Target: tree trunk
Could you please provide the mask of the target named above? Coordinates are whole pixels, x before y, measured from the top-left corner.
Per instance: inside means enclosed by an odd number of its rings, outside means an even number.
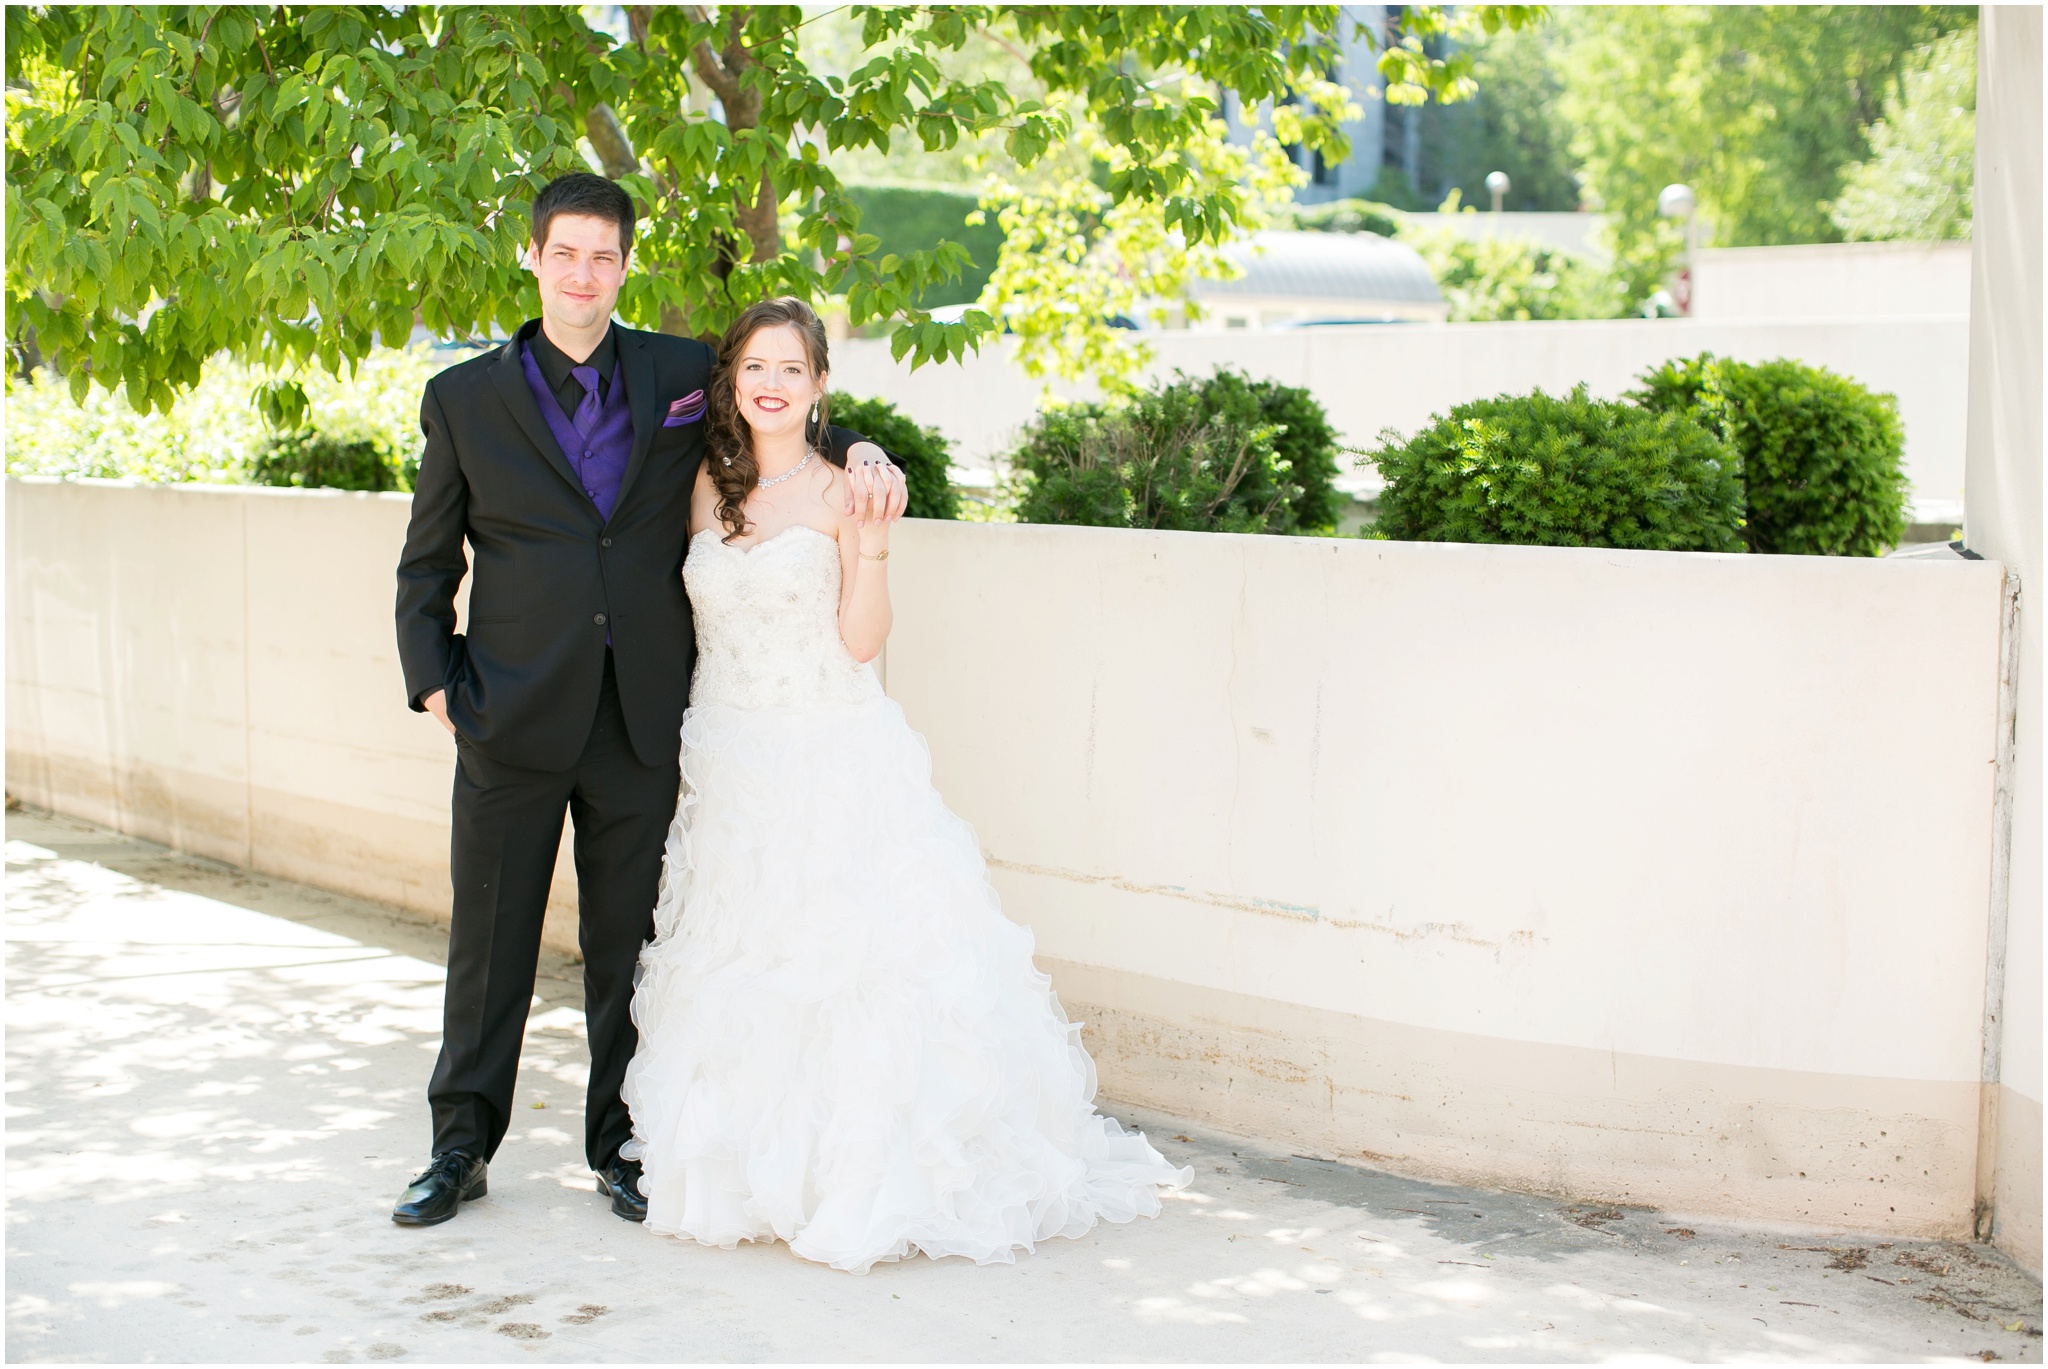
[[[708,42],[699,42],[693,54],[694,70],[719,99],[728,131],[736,133],[758,127],[762,102],[758,91],[744,85],[741,76],[755,63],[742,40],[749,6],[725,6],[720,12],[726,23],[726,39],[721,51],[714,51]],[[751,244],[750,261],[757,264],[774,259],[782,251],[777,200],[770,177],[764,172],[751,203],[738,201],[736,218]]]
[[[598,156],[605,175],[614,181],[639,170],[638,158],[622,127],[615,111],[607,104],[599,103],[586,114],[586,133]]]

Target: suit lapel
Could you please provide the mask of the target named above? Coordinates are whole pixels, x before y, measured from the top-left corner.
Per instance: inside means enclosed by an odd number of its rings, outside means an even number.
[[[639,331],[618,327],[616,331],[634,432],[634,439],[627,467],[622,477],[612,511],[616,518],[644,464],[663,415],[654,361]]]
[[[584,488],[542,415],[524,373],[520,352],[529,326],[521,328],[502,351],[490,370],[501,398],[522,429],[548,462],[580,497],[584,497]]]

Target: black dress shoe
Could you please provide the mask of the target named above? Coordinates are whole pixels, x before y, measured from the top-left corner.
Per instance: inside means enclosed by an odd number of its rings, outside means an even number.
[[[597,1172],[597,1191],[609,1197],[613,1213],[627,1220],[644,1223],[647,1215],[647,1201],[640,1188],[642,1170],[638,1160],[615,1160]]]
[[[454,1217],[461,1202],[484,1197],[487,1192],[487,1163],[461,1150],[449,1150],[435,1156],[424,1172],[414,1178],[393,1209],[392,1220],[398,1224],[420,1226],[437,1224]]]

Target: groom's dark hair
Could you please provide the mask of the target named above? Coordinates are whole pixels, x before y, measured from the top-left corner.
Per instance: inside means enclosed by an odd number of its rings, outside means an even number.
[[[550,224],[555,216],[562,214],[580,215],[609,220],[618,225],[622,254],[630,253],[634,233],[635,211],[631,198],[624,189],[605,177],[587,172],[573,172],[558,177],[544,187],[533,203],[531,214],[533,242],[537,248],[545,247]]]

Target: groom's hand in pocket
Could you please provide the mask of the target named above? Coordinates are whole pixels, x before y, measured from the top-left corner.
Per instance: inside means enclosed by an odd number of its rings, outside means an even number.
[[[422,707],[434,717],[450,734],[454,736],[455,730],[448,717],[445,694],[443,690],[435,690],[421,700]]]

